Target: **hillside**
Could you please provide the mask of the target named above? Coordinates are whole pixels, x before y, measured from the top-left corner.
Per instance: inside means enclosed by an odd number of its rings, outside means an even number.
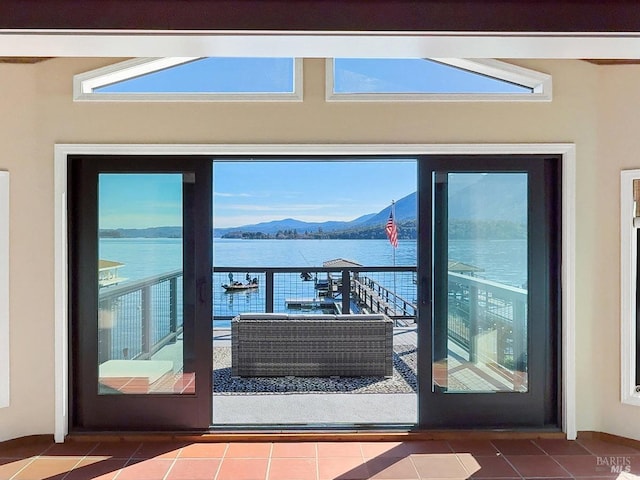
[[[450,194],[449,201],[449,219],[454,220],[479,220],[486,221],[491,220],[510,221],[518,223],[526,223],[527,213],[527,178],[525,174],[497,174],[483,175],[480,180]]]
[[[164,226],[162,227],[154,227],[139,229],[125,229],[121,228],[117,229],[99,229],[99,238],[182,238],[182,227],[176,226]]]
[[[525,175],[498,174],[474,176],[467,174],[455,174],[451,176],[448,209],[450,229],[450,238],[523,238],[527,215],[527,180]],[[225,238],[293,238],[307,239],[320,238],[369,238],[374,239],[387,238],[383,228],[389,217],[391,204],[380,211],[363,215],[351,221],[306,222],[290,218],[230,228],[214,229],[214,236]],[[395,202],[395,218],[401,238],[417,238],[417,192],[413,192]],[[100,230],[100,238],[181,238],[182,227],[167,226],[141,229],[118,229]]]

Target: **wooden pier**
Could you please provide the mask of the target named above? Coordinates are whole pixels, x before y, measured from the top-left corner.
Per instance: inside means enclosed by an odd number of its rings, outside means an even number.
[[[401,297],[394,292],[384,287],[376,281],[366,276],[361,275],[351,280],[351,293],[352,297],[362,309],[369,313],[377,313],[384,314],[394,319],[400,324],[414,323],[417,316],[417,306],[413,303]]]

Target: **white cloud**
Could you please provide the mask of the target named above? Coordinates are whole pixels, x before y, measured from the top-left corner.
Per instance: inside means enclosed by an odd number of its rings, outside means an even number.
[[[246,198],[252,197],[255,196],[248,193],[234,193],[218,192],[214,192],[214,196],[218,197],[231,198],[245,197]]]
[[[281,220],[287,218],[281,216],[276,218],[271,214],[261,214],[257,215],[218,216],[214,217],[214,228],[233,228],[242,226],[274,221]],[[330,219],[328,219],[326,215],[300,215],[295,217],[298,220],[306,222],[325,222],[329,220],[333,221],[350,221],[357,217],[353,215],[332,215]]]
[[[275,205],[251,204],[242,204],[224,205],[224,211],[230,211],[234,210],[239,211],[254,211],[280,213],[285,212],[295,212],[316,211],[320,210],[331,211],[338,208],[343,209],[344,207],[338,204],[303,204],[291,203],[293,204]]]
[[[182,226],[182,215],[169,213],[167,214],[148,214],[126,213],[122,214],[101,214],[99,220],[99,228],[104,229],[131,228],[144,228],[162,226]]]

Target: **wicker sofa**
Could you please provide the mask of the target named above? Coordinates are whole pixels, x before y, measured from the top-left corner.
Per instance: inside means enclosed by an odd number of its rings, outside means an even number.
[[[241,314],[231,321],[232,341],[232,376],[391,376],[393,372],[393,321],[384,315],[333,315]]]

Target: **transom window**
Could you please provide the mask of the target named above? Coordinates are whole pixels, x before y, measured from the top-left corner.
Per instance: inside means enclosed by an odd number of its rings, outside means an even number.
[[[123,62],[79,75],[74,78],[74,100],[115,101],[300,101],[302,97],[302,60],[289,58],[210,57],[206,58],[179,57],[180,58],[136,59]]]
[[[372,58],[337,58],[327,60],[327,101],[526,101],[551,99],[551,76],[496,60],[436,59],[408,58],[403,59],[391,58],[380,59]]]
[[[217,57],[173,57],[169,58],[141,58],[129,60],[74,76],[74,100],[82,101],[302,101],[303,59],[282,58]],[[333,101],[551,101],[552,88],[550,75],[492,59],[455,59],[389,58],[383,59],[363,58],[326,59],[326,101]]]

